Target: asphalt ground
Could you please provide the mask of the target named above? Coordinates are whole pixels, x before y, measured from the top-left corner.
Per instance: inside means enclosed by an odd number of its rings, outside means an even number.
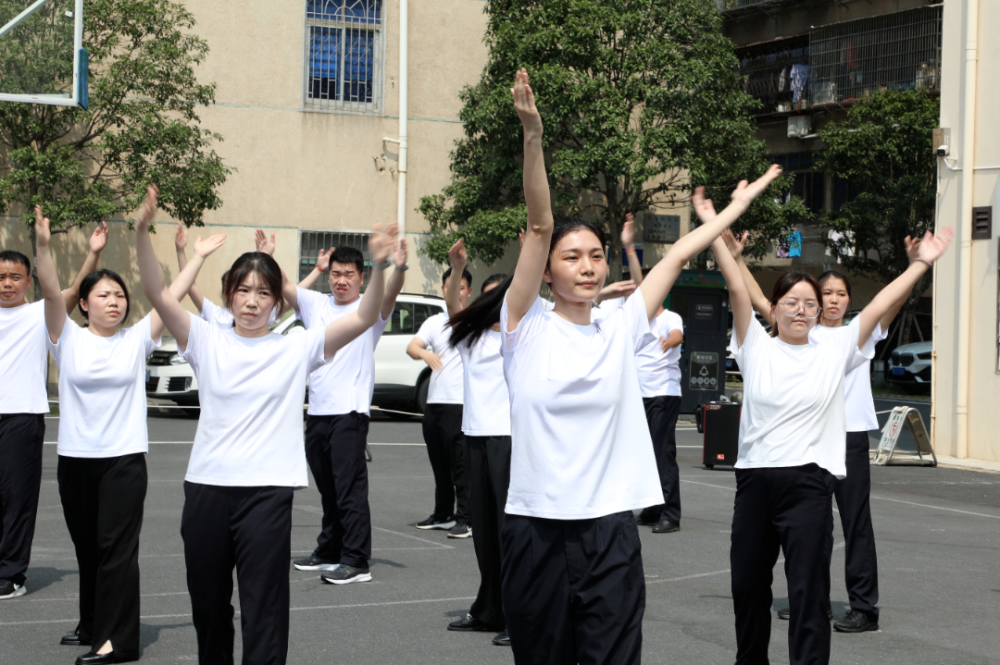
[[[492,634],[447,632],[446,623],[465,614],[478,588],[478,573],[472,540],[449,540],[443,532],[419,531],[412,526],[432,512],[433,482],[418,421],[374,420],[369,435],[374,458],[370,466],[373,539],[372,583],[339,586],[321,585],[317,574],[290,570],[292,595],[289,664],[501,664],[513,662],[509,649],[490,645]],[[927,664],[952,663],[970,665],[1000,662],[1000,475],[945,468],[874,467],[872,504],[879,554],[882,617],[880,631],[856,635],[833,634],[832,663]],[[647,589],[643,652],[645,663],[733,663],[735,648],[729,568],[730,530],[735,483],[732,471],[721,466],[709,472],[700,466],[700,437],[689,422],[681,422],[678,434],[684,516],[680,533],[660,535],[641,529]],[[175,412],[150,417],[149,485],[141,544],[143,662],[155,663],[196,662],[196,638],[190,615],[179,526],[183,500],[182,483],[197,419]],[[40,506],[26,597],[0,602],[0,663],[70,664],[84,649],[59,646],[60,636],[74,629],[77,617],[78,570],[57,493],[55,445],[46,445]],[[314,487],[295,493],[293,557],[310,553],[320,524],[320,498]],[[833,609],[837,618],[848,608],[843,581],[843,543],[838,522],[833,563]],[[771,662],[787,663],[787,623],[773,620]],[[783,570],[779,561],[774,580],[775,608],[787,605]],[[48,419],[46,442],[56,440],[57,418]],[[237,629],[237,663],[241,645]]]

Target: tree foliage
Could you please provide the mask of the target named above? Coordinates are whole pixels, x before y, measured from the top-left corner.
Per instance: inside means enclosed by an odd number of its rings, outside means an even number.
[[[509,95],[516,69],[527,66],[545,126],[544,141],[556,215],[579,214],[604,224],[610,236],[612,277],[621,275],[620,230],[626,214],[687,203],[692,186],[707,184],[720,203],[741,177],[757,178],[767,167],[765,145],[754,138],[756,127],[751,116],[758,103],[744,92],[732,43],[720,33],[721,15],[712,0],[490,0],[486,8],[489,57],[479,82],[462,90],[464,134],[452,153],[452,182],[439,194],[424,197],[419,208],[435,233],[422,251],[441,263],[455,237],[463,238],[470,254],[489,263],[499,258],[526,222],[521,180],[522,132]],[[743,227],[773,238],[809,214],[799,201],[779,205],[792,180],[787,175],[744,216]]]
[[[904,242],[905,236],[919,237],[934,227],[936,198],[935,189],[936,158],[931,134],[939,120],[939,100],[923,90],[880,92],[855,104],[842,120],[828,124],[818,134],[827,146],[817,162],[817,170],[824,170],[845,181],[857,196],[828,217],[824,223],[844,236],[828,244],[841,258],[842,263],[853,272],[881,282],[892,281],[907,268],[908,262]],[[924,284],[918,288],[921,293],[928,285]]]
[[[192,33],[195,18],[180,3],[163,0],[87,0],[84,17],[84,47],[90,51],[89,109],[0,102],[0,212],[18,203],[27,224],[33,223],[32,206],[41,203],[56,232],[126,214],[139,207],[146,183],[159,183],[161,208],[188,225],[201,225],[204,211],[222,206],[217,190],[231,171],[210,147],[222,137],[201,127],[197,107],[214,103],[215,85],[198,82],[195,70],[209,52],[207,42]],[[72,19],[63,15],[63,3],[51,2],[0,41],[1,91],[10,92],[70,90],[72,67],[66,63],[73,46]],[[0,0],[0,25],[24,9],[24,1]]]

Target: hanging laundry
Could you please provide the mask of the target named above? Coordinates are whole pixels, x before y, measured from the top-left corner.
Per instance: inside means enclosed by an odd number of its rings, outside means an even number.
[[[791,87],[793,94],[793,103],[798,103],[800,100],[809,80],[809,66],[804,64],[797,64],[791,66]]]

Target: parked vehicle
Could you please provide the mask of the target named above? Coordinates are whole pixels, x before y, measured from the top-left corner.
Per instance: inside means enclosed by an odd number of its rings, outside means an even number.
[[[908,393],[929,393],[931,389],[932,371],[932,342],[926,341],[902,345],[893,350],[888,365],[886,378],[889,383],[897,385]]]
[[[430,370],[425,363],[415,361],[406,354],[407,346],[426,319],[445,310],[445,303],[441,297],[417,294],[400,294],[391,318],[375,351],[375,382],[373,405],[408,412],[423,413],[426,403]],[[181,406],[198,406],[198,384],[192,368],[178,353],[175,339],[165,335],[161,346],[147,359],[146,391],[149,398],[170,400]],[[297,334],[304,330],[303,322],[290,313],[273,327],[272,331],[283,335]]]

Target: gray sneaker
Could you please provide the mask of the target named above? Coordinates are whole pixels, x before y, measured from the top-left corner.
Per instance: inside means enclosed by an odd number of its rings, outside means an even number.
[[[339,562],[322,558],[313,553],[307,558],[295,560],[293,564],[296,569],[300,571],[334,571],[340,566]]]
[[[337,569],[328,574],[321,575],[321,581],[328,584],[343,585],[362,582],[368,582],[372,580],[369,567],[359,568],[341,564]]]

